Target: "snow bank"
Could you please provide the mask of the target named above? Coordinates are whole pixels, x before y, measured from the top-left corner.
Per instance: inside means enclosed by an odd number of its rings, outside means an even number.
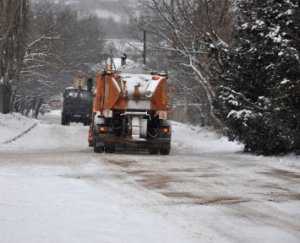
[[[212,131],[209,131],[208,128],[204,128],[185,124],[176,122],[172,122],[173,137],[172,140],[174,149],[180,152],[186,151],[187,152],[201,153],[214,152],[238,152],[243,150],[243,146],[233,142],[229,142],[227,138],[221,136]]]
[[[86,127],[80,126],[75,126],[65,127],[58,125],[40,124],[40,125],[27,134],[24,138],[20,139],[10,146],[7,146],[7,149],[14,149],[27,151],[28,150],[48,150],[71,151],[69,150],[79,151],[88,147],[87,141],[87,137],[88,131]]]
[[[6,117],[5,121],[7,126],[10,127],[3,141],[6,141],[16,136],[21,133],[33,124],[38,122],[38,125],[29,132],[12,143],[6,144],[0,143],[0,150],[5,151],[13,150],[24,151],[58,150],[61,151],[79,151],[88,148],[87,140],[88,128],[83,126],[82,124],[73,124],[67,127],[60,125],[61,110],[54,110],[49,113],[46,113],[39,121],[27,118],[16,114]],[[2,133],[1,138],[2,140]]]
[[[0,114],[0,144],[2,144],[7,141],[11,139],[12,139],[20,134],[25,131],[38,121],[36,120],[25,117],[19,114],[15,113],[11,114]]]
[[[48,149],[73,150],[81,150],[87,148],[87,140],[88,128],[84,127],[80,124],[73,124],[69,127],[64,127],[60,125],[60,110],[54,110],[42,117],[40,121],[25,117],[19,114],[0,115],[0,146],[1,150],[9,150],[13,149],[24,150],[44,150]],[[190,153],[229,152],[235,152],[242,151],[242,146],[227,140],[227,138],[219,136],[216,133],[205,128],[198,127],[176,122],[172,122],[173,130],[172,147],[173,153]],[[10,144],[4,145],[4,142],[13,138],[25,131],[38,121],[38,126],[23,137]]]

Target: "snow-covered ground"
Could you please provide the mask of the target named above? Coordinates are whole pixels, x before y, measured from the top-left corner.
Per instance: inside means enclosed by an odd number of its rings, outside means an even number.
[[[174,136],[173,143],[177,150],[178,151],[188,151],[208,153],[216,152],[220,153],[221,152],[238,152],[243,150],[242,146],[235,143],[228,142],[228,139],[220,136],[213,132],[208,131],[206,128],[196,127],[198,126],[185,125],[181,123],[173,122],[172,127]]]
[[[25,131],[35,124],[38,121],[31,119],[27,118],[16,113],[7,115],[4,115],[0,113],[0,144],[5,142],[11,139]]]
[[[147,155],[143,153],[118,153],[113,155],[103,154],[94,154],[87,145],[87,128],[73,123],[70,127],[59,126],[60,112],[56,111],[44,116],[35,128],[7,145],[2,143],[20,135],[37,121],[15,115],[0,115],[0,243],[69,242],[134,243],[143,241],[151,243],[184,242],[279,242],[299,243],[300,239],[300,158],[292,155],[284,157],[266,157],[243,154],[241,146],[227,141],[207,129],[193,127],[179,123],[173,123],[173,150],[171,155],[166,157]]]
[[[27,150],[35,151],[50,150],[48,149],[64,151],[71,149],[81,149],[86,147],[87,141],[87,128],[77,125],[66,127],[59,125],[60,119],[60,111],[54,111],[43,118],[55,124],[49,124],[45,122],[34,120],[15,114],[2,116],[2,123],[0,123],[0,127],[1,141],[7,141],[21,134],[22,135],[14,142],[10,142],[2,146],[0,142],[0,151],[29,151]],[[32,126],[32,125],[38,122],[38,126],[34,128],[29,132],[23,135],[22,133]],[[5,136],[2,140],[2,131]]]

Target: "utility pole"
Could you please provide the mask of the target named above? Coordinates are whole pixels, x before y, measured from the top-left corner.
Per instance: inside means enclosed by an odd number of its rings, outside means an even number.
[[[147,34],[146,30],[143,30],[143,44],[144,42],[143,49],[143,64],[146,65],[147,63]]]

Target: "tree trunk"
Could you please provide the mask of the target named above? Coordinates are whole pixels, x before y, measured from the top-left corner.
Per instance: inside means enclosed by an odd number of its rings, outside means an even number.
[[[28,7],[28,0],[1,0],[0,3],[0,79],[3,84],[2,97],[0,97],[2,105],[2,113],[8,113],[11,109],[12,82],[18,82],[21,68],[23,64],[23,62],[25,51],[25,37],[27,21]]]
[[[10,112],[10,108],[11,94],[11,90],[10,86],[0,84],[0,113],[6,114]]]

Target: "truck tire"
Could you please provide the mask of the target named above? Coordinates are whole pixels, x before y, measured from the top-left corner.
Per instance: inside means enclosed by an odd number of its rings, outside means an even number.
[[[115,153],[115,145],[109,144],[105,146],[105,152],[108,153]]]
[[[97,145],[97,142],[95,138],[95,134],[94,136],[93,143],[93,149],[95,153],[103,153],[104,151],[104,146],[102,145]]]
[[[154,155],[160,154],[159,153],[159,149],[155,148],[150,148],[148,149],[149,153],[149,154]]]
[[[66,116],[64,115],[62,115],[61,121],[61,125],[65,126],[69,125],[69,123]]]
[[[65,116],[65,125],[68,126],[70,125],[70,121],[67,116],[66,118]]]
[[[166,147],[162,147],[160,150],[160,154],[163,155],[169,155],[171,151],[171,147],[169,146],[164,146]]]
[[[92,148],[94,148],[94,152],[97,153],[103,153],[104,151],[104,147],[102,146],[96,146],[94,143],[94,147]]]

